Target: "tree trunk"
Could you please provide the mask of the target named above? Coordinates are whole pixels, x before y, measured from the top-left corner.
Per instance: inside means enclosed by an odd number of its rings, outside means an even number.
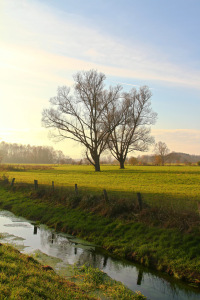
[[[96,156],[95,159],[95,164],[94,168],[95,166],[95,171],[98,172],[100,172],[100,163],[99,156]]]
[[[125,168],[124,165],[124,160],[122,158],[120,161],[119,159],[120,165],[120,169],[124,169]]]

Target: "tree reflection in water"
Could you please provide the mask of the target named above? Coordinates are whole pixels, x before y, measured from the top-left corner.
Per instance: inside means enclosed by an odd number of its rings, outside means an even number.
[[[141,285],[143,275],[143,271],[141,270],[139,270],[138,275],[137,281],[137,285]]]

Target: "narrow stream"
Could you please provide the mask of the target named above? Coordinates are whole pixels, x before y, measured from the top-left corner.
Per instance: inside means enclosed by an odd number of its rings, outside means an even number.
[[[37,226],[32,222],[20,217],[17,217],[9,211],[0,211],[0,232],[3,236],[0,240],[0,242],[12,244],[12,245],[17,247],[21,252],[30,254],[35,252],[39,255],[45,254],[53,258],[48,264],[52,266],[55,270],[62,275],[67,275],[68,266],[75,263],[79,266],[85,264],[89,264],[94,267],[97,267],[106,273],[112,278],[122,282],[133,291],[140,290],[148,299],[155,300],[200,300],[200,290],[190,287],[179,281],[167,275],[163,275],[158,272],[150,270],[142,266],[123,260],[116,259],[112,257],[107,253],[98,247],[90,243],[67,234],[57,233],[44,225]]]

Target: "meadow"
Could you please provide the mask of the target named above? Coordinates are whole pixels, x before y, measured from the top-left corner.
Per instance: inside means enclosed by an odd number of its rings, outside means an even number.
[[[75,183],[78,187],[79,193],[86,194],[102,195],[103,188],[107,190],[108,196],[120,199],[137,199],[136,193],[141,192],[144,201],[151,206],[171,207],[174,209],[183,209],[197,211],[197,201],[200,201],[199,185],[200,181],[200,166],[126,166],[126,169],[120,170],[118,166],[102,166],[102,172],[95,172],[92,166],[78,165],[51,165],[47,166],[27,165],[11,165],[3,166],[0,167],[0,177],[5,176],[10,179],[15,178],[15,182],[18,184],[26,183],[33,184],[34,180],[38,180],[39,185],[51,186],[53,180],[55,188],[66,189],[73,192]]]

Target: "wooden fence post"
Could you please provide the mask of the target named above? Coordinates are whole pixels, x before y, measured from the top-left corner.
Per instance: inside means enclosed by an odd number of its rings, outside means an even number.
[[[104,199],[107,203],[108,201],[108,197],[106,189],[104,189],[103,191],[104,197]]]
[[[34,180],[34,186],[35,190],[38,190],[38,180]]]
[[[142,209],[142,204],[143,206],[142,200],[141,193],[137,193],[138,202],[139,206],[139,210],[141,211]]]
[[[75,185],[75,191],[76,197],[78,194],[78,187],[76,183]]]
[[[15,178],[13,178],[11,182],[11,187],[13,187],[14,186]]]

